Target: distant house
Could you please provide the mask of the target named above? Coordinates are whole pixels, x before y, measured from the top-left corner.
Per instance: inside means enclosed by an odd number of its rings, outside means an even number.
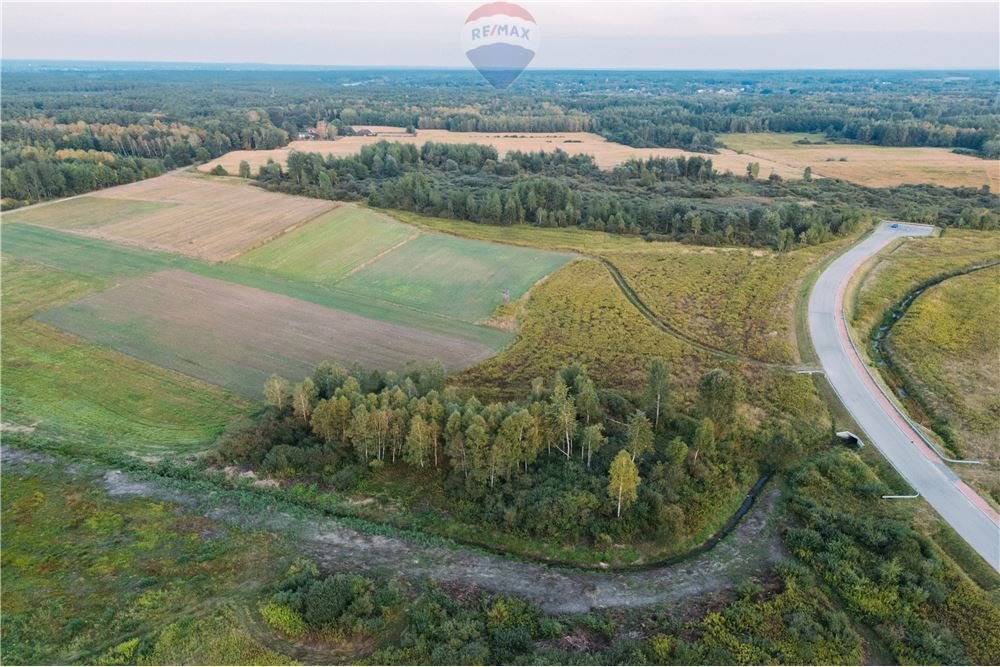
[[[363,128],[355,131],[355,136],[377,136],[377,133],[373,132],[367,128]]]
[[[316,133],[309,131],[303,132],[297,132],[297,140],[314,140],[318,139],[318,135]]]

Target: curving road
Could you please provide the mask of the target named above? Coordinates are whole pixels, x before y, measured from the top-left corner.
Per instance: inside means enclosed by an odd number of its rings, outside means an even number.
[[[864,262],[892,241],[901,237],[931,235],[933,226],[899,223],[896,228],[884,221],[876,231],[835,260],[818,278],[809,299],[808,319],[811,338],[827,378],[854,419],[872,442],[902,476],[995,570],[1000,571],[1000,515],[956,475],[924,442],[893,402],[888,399],[876,383],[851,342],[844,315],[843,302],[848,283],[855,272]]]

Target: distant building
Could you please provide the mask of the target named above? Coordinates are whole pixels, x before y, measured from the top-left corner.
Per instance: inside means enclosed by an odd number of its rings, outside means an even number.
[[[355,134],[357,136],[377,136],[377,133],[373,132],[367,128],[363,128],[356,131]]]
[[[310,131],[301,132],[297,133],[297,140],[314,140],[318,139],[318,135],[315,133]]]

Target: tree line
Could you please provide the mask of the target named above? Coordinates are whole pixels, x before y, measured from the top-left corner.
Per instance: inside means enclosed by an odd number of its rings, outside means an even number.
[[[754,169],[742,175],[717,172],[710,157],[655,158],[629,161],[611,170],[600,170],[590,156],[555,152],[509,152],[503,158],[490,146],[427,143],[421,147],[384,141],[364,147],[358,156],[338,157],[292,151],[286,169],[273,161],[261,167],[256,179],[267,189],[329,199],[366,200],[370,205],[495,225],[529,224],[546,227],[575,227],[707,245],[746,245],[788,250],[800,244],[816,244],[853,232],[868,220],[881,216],[946,225],[964,225],[973,220],[978,228],[994,228],[998,222],[998,198],[986,189],[909,186],[874,189],[832,179],[785,181],[773,175],[763,179]],[[241,176],[252,176],[249,165],[241,165]]]

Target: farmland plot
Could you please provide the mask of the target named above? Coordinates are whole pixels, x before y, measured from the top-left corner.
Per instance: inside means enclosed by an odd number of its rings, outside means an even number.
[[[468,321],[477,321],[487,317],[507,298],[515,301],[534,284],[569,260],[572,255],[460,238],[439,234],[426,234],[410,241],[341,281],[338,286],[345,290]]]
[[[327,282],[342,277],[365,262],[419,234],[415,228],[400,223],[372,210],[350,205],[343,205],[289,234],[278,238],[236,259],[235,264],[263,269],[270,272],[311,282]]]
[[[172,269],[125,282],[117,288],[91,296],[38,316],[42,321],[133,356],[253,396],[259,396],[264,382],[274,371],[296,380],[311,373],[315,366],[325,360],[400,371],[409,360],[440,360],[447,370],[459,369],[491,356],[493,349],[484,345],[375,320],[272,293]]]
[[[173,204],[162,202],[86,196],[78,198],[55,202],[24,210],[16,210],[2,216],[5,222],[25,223],[79,231],[95,229],[107,225],[140,218]]]
[[[33,319],[37,313],[106,288],[109,282],[101,278],[60,271],[54,267],[4,256],[3,265],[2,408],[5,423],[32,428],[45,437],[71,440],[86,449],[137,450],[145,454],[179,453],[204,448],[216,438],[226,424],[243,413],[248,406],[242,398],[201,381],[141,361],[69,335]]]
[[[385,141],[421,145],[428,142],[456,144],[479,144],[493,146],[502,157],[511,151],[537,152],[561,150],[572,155],[592,155],[600,168],[610,169],[631,159],[694,157],[710,158],[719,172],[730,170],[737,174],[743,174],[749,162],[758,161],[765,175],[773,171],[786,178],[801,177],[801,170],[785,164],[724,149],[716,154],[696,153],[674,148],[638,148],[613,142],[593,133],[581,132],[456,132],[438,129],[422,129],[411,135],[404,132],[402,128],[381,128],[375,128],[376,136],[350,136],[330,141],[293,141],[285,148],[258,151],[248,150],[232,151],[198,168],[206,173],[220,164],[230,173],[236,173],[240,162],[246,160],[254,171],[269,160],[284,164],[290,150],[342,157],[358,154],[363,146]]]
[[[130,245],[182,254],[211,261],[228,260],[288,231],[334,207],[333,202],[270,193],[248,185],[174,173],[98,192],[93,195],[14,214],[9,217],[10,222],[25,222],[73,230],[83,234]]]

